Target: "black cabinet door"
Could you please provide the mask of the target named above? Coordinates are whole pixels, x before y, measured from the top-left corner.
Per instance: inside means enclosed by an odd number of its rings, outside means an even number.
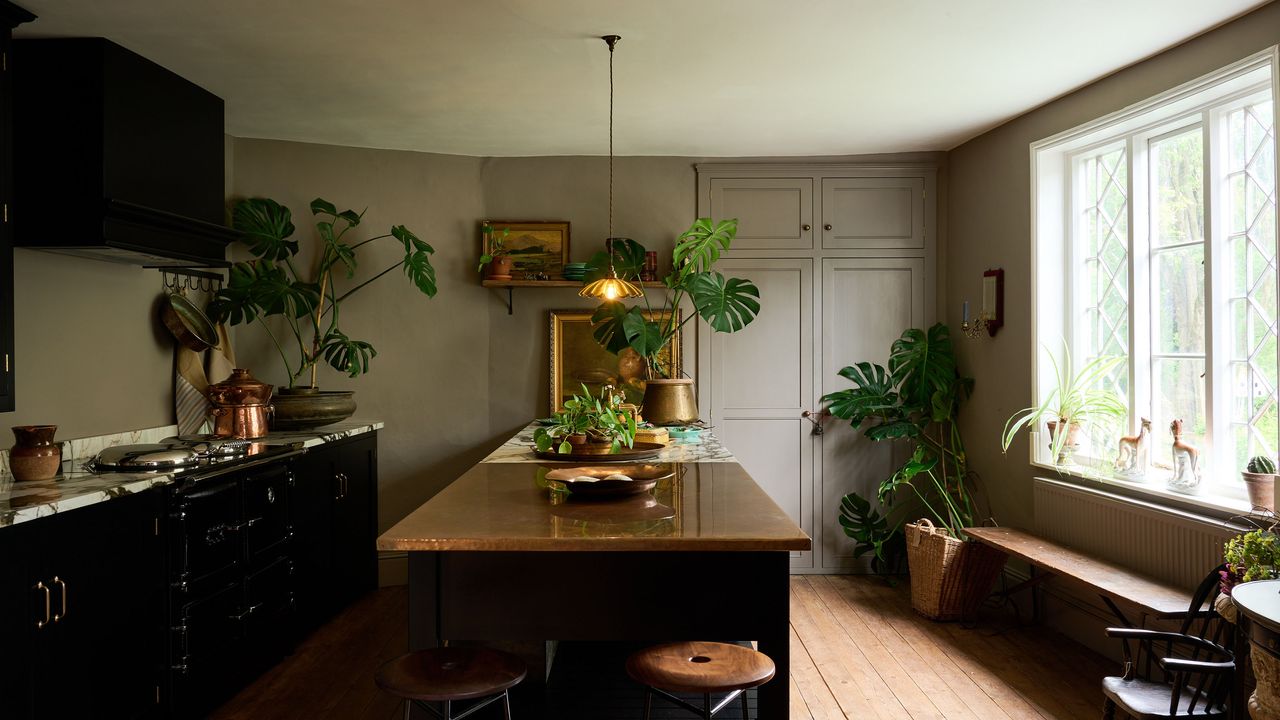
[[[34,571],[30,561],[37,546],[33,530],[35,523],[26,523],[17,526],[0,529],[0,610],[0,718],[33,718],[34,679],[37,624],[44,620],[44,590],[35,588]]]
[[[34,20],[35,16],[24,9],[7,1],[0,0],[0,71],[0,412],[11,411],[15,409],[13,309],[13,254],[12,217],[20,208],[11,208],[13,195],[12,174],[13,161],[12,142],[12,84],[9,57],[12,29],[20,24]]]
[[[332,593],[335,584],[332,572],[332,539],[333,507],[339,490],[334,468],[337,456],[327,445],[314,448],[293,461],[289,503],[290,521],[293,535],[290,547],[290,553],[295,565],[297,614],[303,633],[322,625],[338,607]]]
[[[37,632],[40,661],[37,668],[35,708],[40,718],[143,718],[156,713],[165,631],[163,620],[163,559],[159,534],[160,492],[148,491],[71,511],[40,522],[40,578],[52,591],[52,624]],[[74,688],[67,688],[67,678],[76,678]]]
[[[335,447],[339,452],[337,469],[340,489],[334,512],[334,574],[339,584],[337,590],[343,606],[375,588],[377,583],[376,522],[376,436],[369,434]]]

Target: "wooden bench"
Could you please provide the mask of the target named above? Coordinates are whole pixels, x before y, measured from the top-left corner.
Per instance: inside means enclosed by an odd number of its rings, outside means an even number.
[[[1006,591],[1006,595],[1037,585],[1050,577],[1059,576],[1084,585],[1095,591],[1125,626],[1136,627],[1116,605],[1117,600],[1134,607],[1144,615],[1162,619],[1186,618],[1190,613],[1192,593],[1163,582],[1141,576],[1130,569],[1069,548],[1020,529],[1003,527],[974,527],[964,529],[969,537],[1029,563],[1042,571]]]

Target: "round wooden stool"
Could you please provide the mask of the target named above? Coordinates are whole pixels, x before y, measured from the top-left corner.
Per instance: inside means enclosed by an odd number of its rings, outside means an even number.
[[[736,698],[741,697],[743,720],[748,720],[748,706],[744,690],[760,686],[774,677],[776,667],[768,656],[749,648],[731,644],[708,642],[683,642],[653,646],[631,654],[626,663],[627,672],[635,680],[645,686],[644,720],[650,719],[653,693],[657,694],[705,719],[711,718]],[[703,694],[703,707],[697,707],[673,695],[674,692],[694,692]],[[711,693],[729,692],[715,707],[711,706]]]
[[[381,689],[406,700],[405,717],[409,717],[411,706],[416,705],[445,720],[459,720],[498,700],[502,700],[505,718],[511,718],[508,690],[526,677],[526,666],[520,659],[509,654],[483,648],[443,647],[412,652],[384,664],[376,673],[375,682]],[[454,701],[478,700],[457,716],[452,714]],[[427,703],[442,703],[443,711],[439,710]]]

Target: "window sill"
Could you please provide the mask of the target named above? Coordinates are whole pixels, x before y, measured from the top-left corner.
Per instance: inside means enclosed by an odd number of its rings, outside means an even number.
[[[1251,514],[1253,508],[1244,495],[1228,495],[1220,494],[1210,487],[1195,495],[1176,492],[1167,489],[1159,470],[1154,470],[1150,476],[1142,480],[1126,480],[1083,466],[1057,466],[1040,462],[1032,462],[1033,467],[1053,471],[1063,480],[1076,482],[1087,487],[1102,489],[1117,495],[1176,510],[1195,513],[1225,520]]]

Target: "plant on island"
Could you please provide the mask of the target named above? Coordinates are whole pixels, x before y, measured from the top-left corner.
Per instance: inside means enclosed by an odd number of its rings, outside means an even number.
[[[578,435],[584,443],[609,444],[611,454],[619,452],[622,447],[633,448],[637,428],[634,415],[619,411],[609,390],[605,388],[600,397],[594,397],[584,383],[581,395],[574,395],[564,401],[562,410],[552,413],[552,425],[537,428],[533,436],[538,451],[546,452],[552,450],[559,454],[573,453],[574,449],[571,438]]]
[[[342,210],[320,197],[310,202],[310,210],[317,219],[317,256],[314,270],[308,277],[293,262],[300,249],[299,241],[290,239],[295,231],[289,208],[269,198],[247,198],[234,205],[231,224],[255,259],[236,263],[230,270],[226,287],[218,291],[208,309],[217,321],[237,324],[258,321],[271,338],[288,376],[290,387],[298,387],[309,370],[309,387],[316,388],[316,369],[320,360],[353,378],[369,371],[369,361],[378,354],[370,343],[350,337],[340,326],[342,302],[366,286],[400,267],[410,282],[420,293],[432,298],[437,292],[436,273],[429,260],[434,249],[403,225],[393,225],[387,233],[349,243],[345,236],[360,224],[365,212]],[[339,293],[338,276],[353,281],[358,267],[357,252],[363,245],[388,238],[403,245],[403,259]],[[292,340],[289,352],[267,320],[272,317],[282,318]]]

